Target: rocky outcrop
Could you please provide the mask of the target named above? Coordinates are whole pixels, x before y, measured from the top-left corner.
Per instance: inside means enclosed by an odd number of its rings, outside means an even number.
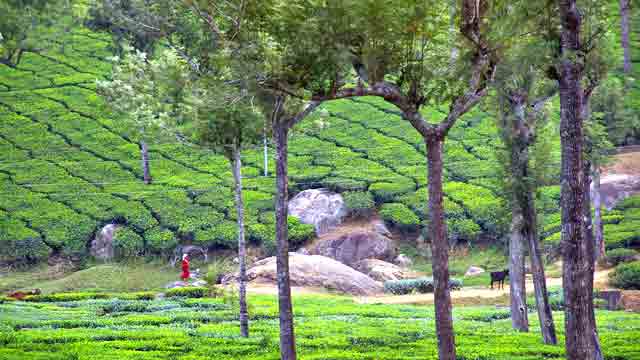
[[[90,247],[90,254],[97,259],[102,260],[111,260],[114,256],[113,239],[115,235],[116,231],[120,226],[116,224],[107,224],[97,233],[95,237],[92,241]]]
[[[464,276],[476,276],[481,274],[485,272],[486,271],[482,268],[474,266],[470,266],[466,272]]]
[[[364,259],[353,265],[355,269],[367,275],[377,281],[383,282],[393,280],[400,280],[408,277],[406,273],[398,266],[381,260],[373,259]]]
[[[289,201],[288,210],[290,215],[298,218],[302,223],[314,225],[317,235],[321,235],[330,231],[339,225],[348,213],[348,211],[340,194],[334,193],[325,189],[310,189],[298,193],[294,198]]]
[[[413,261],[407,256],[403,254],[399,254],[394,260],[394,263],[401,267],[406,269],[407,268],[411,267],[413,265]]]
[[[334,237],[322,238],[315,243],[313,247],[309,250],[311,254],[329,257],[348,265],[352,266],[359,261],[365,259],[377,259],[390,262],[394,260],[396,253],[395,246],[392,240],[376,232],[370,231],[356,231],[344,234],[338,234]]]
[[[383,289],[382,285],[366,275],[331,258],[315,255],[306,255],[295,253],[290,253],[289,261],[290,279],[292,286],[321,287],[331,290],[356,295],[373,295],[382,293]],[[257,262],[247,272],[248,282],[277,284],[276,263],[276,257],[270,257]],[[233,274],[223,278],[223,283],[228,284],[237,280],[237,274]]]
[[[640,193],[640,176],[628,174],[609,174],[602,177],[601,181],[600,192],[603,203],[607,209],[613,208],[619,201],[638,193]],[[593,198],[593,185],[591,190]]]

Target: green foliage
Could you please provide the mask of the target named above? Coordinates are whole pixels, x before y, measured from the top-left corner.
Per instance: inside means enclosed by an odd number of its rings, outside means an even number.
[[[164,294],[168,298],[176,297],[193,298],[200,298],[204,297],[208,294],[209,290],[205,287],[179,287],[177,288],[170,289]]]
[[[289,243],[292,248],[296,248],[310,240],[315,236],[315,229],[313,225],[301,223],[299,219],[290,215],[287,220],[288,224],[288,237]]]
[[[411,279],[388,281],[384,282],[384,291],[396,295],[402,295],[409,294],[413,292],[422,293],[430,293],[434,291],[433,278],[418,278],[416,279]],[[462,280],[451,278],[449,282],[449,288],[453,290],[458,290],[462,288]]]
[[[133,257],[138,255],[144,251],[144,242],[143,238],[128,227],[121,227],[116,230],[113,240],[113,244],[114,250],[116,257],[121,258]]]
[[[408,207],[403,204],[399,203],[389,203],[382,206],[380,210],[380,215],[384,221],[388,223],[401,229],[414,229],[419,226],[420,222],[418,218]]]
[[[369,191],[373,194],[375,199],[377,203],[382,203],[393,202],[397,197],[410,191],[414,190],[415,186],[413,183],[408,183],[396,182],[392,183],[384,182],[376,183],[369,186]]]
[[[622,248],[612,249],[613,250],[606,251],[606,260],[610,265],[615,266],[619,265],[620,263],[624,263],[628,262],[633,261],[638,254],[635,250]]]
[[[165,230],[158,228],[154,228],[144,233],[146,241],[149,248],[152,252],[161,253],[167,253],[173,250],[178,243],[174,233],[169,230]]]
[[[369,216],[375,207],[375,203],[372,195],[368,192],[347,192],[342,194],[344,199],[345,205],[349,210],[351,215],[357,217],[364,217]]]
[[[612,285],[619,288],[626,289],[631,289],[640,290],[640,261],[634,261],[636,262],[625,263],[617,266],[613,272],[609,274],[611,286]]]

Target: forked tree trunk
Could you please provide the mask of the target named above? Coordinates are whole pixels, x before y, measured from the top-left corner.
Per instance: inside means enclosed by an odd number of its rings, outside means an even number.
[[[143,172],[143,180],[145,184],[149,184],[152,182],[152,178],[150,173],[149,158],[148,151],[148,147],[145,141],[141,139],[140,144],[141,156],[141,160]]]
[[[237,215],[238,237],[239,278],[239,316],[241,337],[249,337],[249,325],[246,292],[247,281],[246,272],[246,249],[245,238],[244,207],[242,193],[243,189],[242,185],[241,164],[241,153],[238,145],[234,143],[233,151],[232,172],[234,177],[235,187],[235,202]]]
[[[525,277],[525,259],[524,252],[526,239],[524,235],[524,221],[521,207],[518,203],[518,199],[514,197],[514,203],[512,206],[512,217],[511,232],[509,244],[509,275],[510,297],[510,305],[512,324],[513,329],[524,332],[528,332],[529,328],[526,300]]]
[[[289,270],[288,235],[288,226],[287,222],[288,208],[288,128],[277,120],[273,123],[273,134],[276,147],[276,184],[277,188],[276,201],[276,218],[277,266],[278,301],[279,309],[280,331],[280,346],[281,360],[296,360],[296,354],[293,316]]]
[[[449,267],[448,263],[449,249],[443,203],[443,185],[442,180],[443,164],[442,153],[443,155],[444,136],[432,136],[425,139],[427,151],[428,169],[429,215],[429,230],[431,238],[432,260],[432,265],[434,284],[434,295],[436,322],[436,331],[438,342],[439,360],[456,360],[455,342],[452,317],[452,306],[449,285]]]
[[[593,243],[589,244],[584,235],[584,199],[583,146],[584,139],[582,106],[584,99],[584,93],[581,82],[584,77],[584,71],[580,59],[576,59],[581,49],[581,36],[582,18],[575,0],[559,0],[561,27],[560,47],[561,53],[558,64],[561,114],[560,132],[562,153],[561,185],[563,277],[563,286],[565,302],[565,339],[566,355],[568,360],[597,360],[597,336],[594,319],[593,298]]]
[[[629,20],[630,6],[631,0],[619,0],[620,13],[621,21],[620,19],[621,33],[621,43],[623,50],[623,70],[625,74],[630,74],[632,69],[631,55],[630,46],[630,27]]]
[[[602,211],[602,203],[600,189],[600,169],[596,167],[592,171],[593,181],[593,203],[594,209],[593,227],[595,247],[595,260],[602,258],[605,254],[605,248],[603,232]]]

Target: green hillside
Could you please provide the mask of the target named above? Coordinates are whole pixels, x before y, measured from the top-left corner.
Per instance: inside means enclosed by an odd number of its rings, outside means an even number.
[[[72,31],[61,34],[47,50],[39,53],[27,52],[16,68],[0,64],[0,259],[8,260],[44,258],[52,251],[70,254],[85,254],[88,243],[102,226],[113,221],[126,225],[128,230],[117,233],[116,246],[122,255],[141,252],[160,254],[169,252],[179,243],[193,243],[215,248],[233,248],[236,242],[232,192],[232,179],[227,160],[211,151],[161,137],[150,145],[152,185],[143,184],[136,134],[108,110],[95,91],[95,80],[109,76],[111,36],[76,27]],[[426,217],[427,180],[424,144],[415,130],[380,99],[371,98],[357,101],[347,100],[328,103],[323,107],[331,114],[322,130],[317,126],[316,115],[305,121],[294,133],[290,142],[290,191],[294,194],[303,189],[325,187],[342,192],[371,192],[387,222],[416,231]],[[459,121],[447,141],[445,149],[445,205],[451,237],[471,243],[482,237],[497,239],[503,234],[508,216],[506,201],[500,194],[501,170],[494,151],[501,145],[493,117],[479,109]],[[261,148],[243,153],[249,238],[254,243],[273,250],[273,194],[275,190],[273,159],[269,162],[269,176],[263,176]],[[559,186],[540,188],[544,225],[551,226],[558,222]],[[296,244],[310,238],[311,228],[290,220],[292,242]],[[559,170],[559,145],[556,137],[551,161],[546,166]],[[634,52],[636,73],[640,73],[640,41],[636,36]],[[424,112],[435,120],[445,116],[444,109],[428,108]],[[557,126],[558,114],[551,114],[550,128]],[[640,27],[637,15],[633,26]],[[638,82],[633,90],[640,93]]]

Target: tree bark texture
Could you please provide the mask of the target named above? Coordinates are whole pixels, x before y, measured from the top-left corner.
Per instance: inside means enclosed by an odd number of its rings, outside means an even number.
[[[429,218],[429,229],[431,240],[433,277],[434,281],[434,297],[436,317],[436,330],[438,341],[439,360],[456,360],[455,342],[451,309],[452,305],[449,287],[449,267],[448,260],[449,252],[443,202],[443,184],[442,180],[443,164],[443,154],[444,136],[433,135],[425,139],[427,151],[428,168]]]
[[[584,71],[580,58],[582,17],[575,0],[559,0],[561,27],[560,45],[561,55],[558,63],[561,116],[560,130],[562,154],[561,185],[562,228],[563,284],[565,303],[565,343],[567,360],[597,360],[597,334],[595,328],[593,302],[593,243],[589,243],[585,237],[584,214],[585,191],[583,165],[583,109],[584,93],[581,82],[584,76]]]
[[[513,329],[523,332],[528,332],[529,328],[526,300],[525,277],[525,264],[524,243],[525,239],[524,234],[524,222],[522,210],[516,199],[514,199],[514,203],[512,207],[512,215],[511,232],[509,244],[509,275],[510,297],[510,304],[512,325]]]
[[[597,260],[601,258],[605,255],[605,248],[603,231],[602,212],[602,203],[600,181],[600,169],[596,167],[592,170],[593,182],[593,203],[594,211],[593,226],[595,246],[595,259]]]
[[[141,142],[140,140],[141,158],[143,173],[143,180],[145,184],[150,184],[152,181],[150,170],[148,150],[148,146],[144,140],[142,140]]]
[[[232,172],[234,177],[235,187],[235,202],[237,214],[238,238],[239,277],[239,316],[241,337],[249,337],[249,320],[246,296],[247,279],[246,272],[246,249],[245,238],[244,207],[242,193],[243,189],[242,185],[241,164],[241,154],[239,146],[236,144],[233,148],[233,153]]]
[[[280,351],[282,360],[295,360],[296,356],[294,326],[290,283],[289,266],[288,239],[288,225],[287,221],[288,209],[288,126],[276,119],[273,125],[274,139],[276,146],[276,184],[277,188],[276,199],[276,212],[277,272],[278,298],[280,325]]]
[[[632,69],[630,45],[630,12],[631,0],[619,0],[620,21],[621,31],[621,43],[623,50],[623,70],[625,74],[630,74]]]

